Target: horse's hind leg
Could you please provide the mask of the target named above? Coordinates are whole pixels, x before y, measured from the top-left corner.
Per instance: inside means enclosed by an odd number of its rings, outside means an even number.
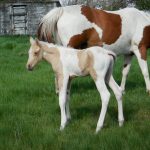
[[[131,55],[125,55],[124,58],[124,63],[122,72],[122,76],[121,87],[123,91],[125,91],[125,87],[127,76],[129,72],[131,65],[131,61],[133,57],[133,54],[129,54]]]
[[[115,81],[112,75],[113,66],[113,62],[112,62],[109,67],[108,71],[106,75],[106,79],[105,79],[108,84],[114,93],[118,104],[118,116],[119,126],[122,126],[124,122],[123,110],[122,97],[122,88],[118,86],[118,85]]]
[[[124,122],[123,108],[122,99],[122,90],[115,81],[113,77],[114,76],[111,76],[109,81],[108,82],[108,83],[110,87],[113,91],[115,95],[118,105],[118,116],[119,126],[122,126]]]

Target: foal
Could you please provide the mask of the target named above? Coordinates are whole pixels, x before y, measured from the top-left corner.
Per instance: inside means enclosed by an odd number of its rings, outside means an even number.
[[[102,102],[102,106],[100,116],[97,125],[96,132],[98,132],[103,126],[103,124],[108,104],[110,98],[110,94],[106,86],[105,82],[107,82],[110,87],[113,91],[117,100],[118,104],[118,114],[119,126],[122,126],[124,121],[123,113],[122,98],[122,91],[115,81],[114,80],[112,76],[112,71],[115,55],[114,53],[106,50],[100,47],[93,47],[83,50],[78,50],[71,48],[62,47],[52,44],[32,39],[34,38],[30,38],[31,48],[30,46],[29,52],[29,56],[27,64],[27,68],[28,70],[32,70],[37,63],[41,60],[44,59],[51,64],[54,72],[55,72],[58,85],[59,93],[59,104],[61,112],[61,123],[60,130],[64,129],[66,125],[68,120],[71,119],[69,108],[69,102],[70,86],[71,78],[77,76],[83,76],[90,75],[93,79],[100,94]]]

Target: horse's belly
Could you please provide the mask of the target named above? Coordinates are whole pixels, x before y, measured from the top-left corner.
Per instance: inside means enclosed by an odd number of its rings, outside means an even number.
[[[105,48],[108,50],[112,51],[117,55],[125,54],[129,54],[130,52],[131,44],[131,40],[129,39],[123,38],[121,38],[114,43],[110,45],[104,43],[103,46]]]

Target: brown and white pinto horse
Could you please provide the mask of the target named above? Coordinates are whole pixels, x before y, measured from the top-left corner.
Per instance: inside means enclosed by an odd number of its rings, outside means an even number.
[[[70,6],[57,8],[56,8],[51,11],[46,15],[42,18],[38,31],[38,38],[45,41],[52,42],[66,46],[77,48],[84,48],[94,46],[101,46],[112,51],[118,55],[124,55],[124,67],[122,72],[123,74],[121,85],[122,89],[125,90],[125,84],[127,75],[130,69],[132,56],[134,55],[136,56],[146,83],[146,89],[150,94],[150,82],[148,69],[147,62],[147,49],[150,48],[150,14],[142,11],[140,11],[134,8],[126,8],[121,10],[115,11],[106,11],[98,9],[91,8],[87,6],[79,5]]]

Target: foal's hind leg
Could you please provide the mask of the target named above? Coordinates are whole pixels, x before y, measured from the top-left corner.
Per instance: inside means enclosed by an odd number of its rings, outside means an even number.
[[[103,126],[104,119],[106,114],[107,109],[109,100],[110,98],[110,94],[106,86],[104,79],[100,78],[98,78],[96,82],[96,86],[100,94],[102,103],[102,106],[98,122],[97,124],[96,133],[101,130],[101,129]]]
[[[125,91],[125,87],[127,76],[129,72],[131,64],[131,61],[133,57],[132,53],[131,55],[125,55],[124,58],[124,64],[122,72],[122,76],[121,87],[123,91]]]

